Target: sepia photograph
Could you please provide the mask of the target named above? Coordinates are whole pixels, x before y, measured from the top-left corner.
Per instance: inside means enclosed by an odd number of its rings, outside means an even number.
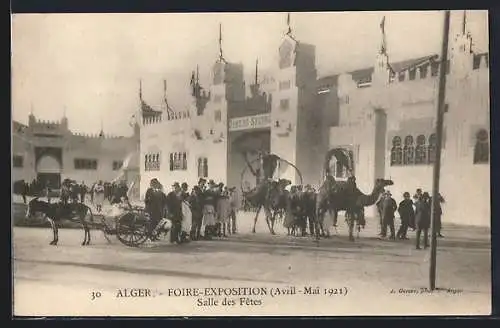
[[[111,317],[158,316],[162,317],[251,316],[467,316],[492,314],[490,171],[490,73],[488,10],[444,10],[440,11],[408,11],[89,14],[12,14],[11,200],[12,309],[13,317]]]

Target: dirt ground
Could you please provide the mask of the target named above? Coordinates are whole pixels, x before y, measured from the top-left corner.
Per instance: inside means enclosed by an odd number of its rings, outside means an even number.
[[[438,239],[437,291],[428,292],[429,250],[414,250],[414,232],[409,233],[410,241],[393,241],[377,240],[376,220],[369,220],[367,227],[355,242],[348,241],[345,224],[340,225],[338,234],[317,243],[309,237],[290,237],[281,229],[277,229],[278,235],[271,237],[263,220],[259,220],[256,234],[251,233],[253,218],[251,213],[239,213],[239,233],[219,240],[193,242],[183,245],[171,245],[165,240],[139,248],[128,248],[114,239],[110,245],[99,231],[92,231],[93,243],[82,248],[83,230],[60,229],[59,246],[49,246],[52,236],[48,228],[13,228],[14,311],[16,315],[50,316],[55,315],[101,316],[114,315],[118,316],[151,315],[163,316],[222,315],[275,315],[320,316],[367,315],[466,315],[489,314],[491,310],[491,246],[489,229],[444,225],[445,238]],[[244,295],[225,290],[232,287],[260,288],[261,295]],[[126,288],[141,288],[149,291],[145,297],[121,297],[127,294]],[[192,288],[191,292],[201,291],[202,295],[174,296],[180,288]],[[222,288],[217,295],[204,288]]]

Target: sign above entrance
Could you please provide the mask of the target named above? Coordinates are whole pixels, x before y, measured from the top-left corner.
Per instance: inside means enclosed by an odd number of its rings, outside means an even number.
[[[229,123],[229,131],[238,131],[252,129],[265,128],[269,128],[271,125],[271,118],[270,114],[262,114],[258,115],[241,117],[231,119]]]

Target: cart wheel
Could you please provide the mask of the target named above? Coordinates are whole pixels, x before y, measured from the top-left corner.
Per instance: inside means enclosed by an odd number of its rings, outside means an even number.
[[[137,213],[131,212],[124,215],[119,219],[117,223],[116,230],[117,237],[124,245],[132,247],[137,247],[142,244],[147,240],[147,227],[148,223],[147,219],[143,216],[142,216]]]

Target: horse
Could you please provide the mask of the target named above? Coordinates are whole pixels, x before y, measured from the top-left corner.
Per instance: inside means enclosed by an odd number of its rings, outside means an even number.
[[[50,224],[53,232],[53,239],[50,243],[50,245],[57,245],[58,241],[58,228],[57,224],[64,220],[81,223],[84,230],[84,239],[81,246],[89,245],[91,240],[90,233],[89,224],[93,224],[93,214],[90,208],[84,204],[80,203],[70,203],[66,204],[62,203],[49,203],[44,201],[40,201],[37,196],[29,202],[27,207],[26,218],[32,218],[37,213],[43,214]],[[90,222],[85,221],[85,217],[90,213]]]

